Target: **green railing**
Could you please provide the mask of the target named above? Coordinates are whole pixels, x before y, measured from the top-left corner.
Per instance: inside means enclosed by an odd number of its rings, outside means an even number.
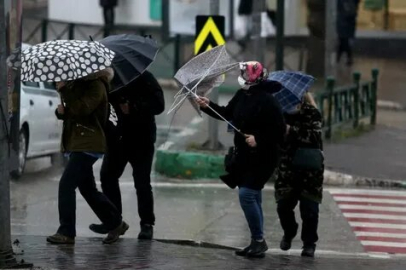
[[[377,107],[377,92],[379,69],[373,69],[371,73],[373,79],[369,81],[361,81],[361,74],[358,72],[353,73],[353,84],[351,85],[339,87],[335,87],[335,78],[331,77],[327,78],[325,90],[317,94],[316,95],[316,99],[324,120],[324,129],[326,138],[331,138],[333,129],[339,126],[351,124],[354,129],[358,128],[361,120],[369,120],[370,125],[376,125]]]

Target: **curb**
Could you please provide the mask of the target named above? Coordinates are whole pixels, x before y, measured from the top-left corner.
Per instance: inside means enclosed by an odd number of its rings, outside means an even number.
[[[189,180],[204,179],[212,180],[213,179],[219,179],[220,176],[225,174],[224,167],[224,155],[193,152],[166,150],[158,150],[156,156],[155,171],[160,174],[167,177]],[[370,187],[393,188],[399,188],[406,189],[406,180],[377,179],[355,176],[343,173],[325,170],[324,177],[324,184],[331,186],[358,187]]]
[[[378,109],[386,110],[397,111],[406,111],[406,106],[403,106],[402,104],[390,101],[384,100],[379,100],[378,99],[377,104]]]

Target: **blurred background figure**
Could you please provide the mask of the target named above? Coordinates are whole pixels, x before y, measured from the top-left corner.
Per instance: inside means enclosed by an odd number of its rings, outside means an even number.
[[[340,62],[342,54],[347,53],[347,62],[346,62],[349,66],[353,64],[353,53],[352,49],[355,36],[357,19],[358,12],[358,8],[360,0],[342,0],[337,2],[337,27],[338,41],[337,62]]]
[[[100,0],[100,6],[102,7],[103,11],[103,15],[105,24],[104,31],[104,35],[105,37],[110,35],[114,27],[115,18],[115,14],[114,10],[117,5],[118,1],[119,0]]]
[[[238,44],[244,49],[246,46],[246,44],[249,39],[251,27],[252,24],[251,17],[253,10],[253,1],[249,0],[240,0],[239,6],[238,9],[238,15],[236,22],[238,25],[236,28],[236,35]]]

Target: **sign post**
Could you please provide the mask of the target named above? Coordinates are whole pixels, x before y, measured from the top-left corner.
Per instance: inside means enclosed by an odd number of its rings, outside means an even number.
[[[202,16],[200,15],[196,17],[196,27],[195,48],[194,52],[196,56],[201,53],[209,50],[217,46],[225,44],[225,17],[216,15],[210,16]],[[208,140],[204,143],[203,147],[207,148],[211,150],[216,150],[221,148],[221,144],[218,139],[218,121],[210,117],[209,122],[209,136]],[[213,91],[212,96],[212,101],[218,104],[219,95],[218,91]],[[215,4],[211,8],[215,7]],[[214,13],[214,10],[211,11]],[[217,7],[218,9],[218,2]]]

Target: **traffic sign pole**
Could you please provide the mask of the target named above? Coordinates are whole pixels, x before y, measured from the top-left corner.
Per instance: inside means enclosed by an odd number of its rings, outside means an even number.
[[[208,141],[206,144],[210,150],[216,150],[220,148],[220,145],[218,135],[218,124],[219,126],[218,120],[215,119],[211,117],[209,118],[208,131],[209,136]],[[211,15],[218,15],[220,10],[219,1],[217,0],[211,0],[210,3],[210,11]],[[211,95],[212,101],[218,104],[219,100],[219,92],[217,91],[213,91]]]

